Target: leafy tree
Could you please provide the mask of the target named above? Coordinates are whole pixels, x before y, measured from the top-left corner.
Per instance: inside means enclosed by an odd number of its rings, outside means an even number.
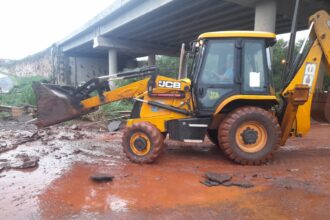
[[[156,65],[158,66],[160,75],[166,76],[174,78],[177,78],[179,67],[179,58],[177,57],[161,56],[157,56],[156,61]]]
[[[274,83],[276,91],[278,91],[280,90],[282,86],[281,84],[282,78],[282,74],[286,65],[281,62],[285,61],[287,50],[287,42],[282,39],[281,39],[277,41],[277,42],[273,47],[272,51],[273,57],[272,65],[273,71],[273,75]]]

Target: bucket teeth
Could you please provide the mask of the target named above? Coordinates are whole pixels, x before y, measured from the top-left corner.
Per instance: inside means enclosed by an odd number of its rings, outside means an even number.
[[[34,123],[39,127],[46,127],[52,125],[75,118],[81,115],[86,113],[80,105],[80,100],[75,100],[75,97],[70,94],[70,91],[59,86],[55,85],[38,83],[33,83],[33,89],[36,95],[37,99],[37,121]]]

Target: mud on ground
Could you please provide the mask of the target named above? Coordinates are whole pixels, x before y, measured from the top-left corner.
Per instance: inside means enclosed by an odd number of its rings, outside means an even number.
[[[38,131],[32,126],[25,126],[23,122],[0,121],[0,219],[156,219],[308,219],[330,219],[330,124],[313,123],[311,133],[304,139],[292,139],[277,152],[273,161],[263,166],[239,166],[227,160],[217,147],[208,142],[202,145],[184,144],[167,140],[165,152],[156,163],[147,165],[133,164],[124,156],[121,145],[121,132],[109,133],[97,127],[84,124],[56,126],[49,129]],[[206,172],[226,174],[235,179],[245,180],[254,186],[249,188],[234,186],[217,186],[209,187],[202,184]],[[111,182],[95,182],[89,178],[98,173],[107,174],[114,177]]]

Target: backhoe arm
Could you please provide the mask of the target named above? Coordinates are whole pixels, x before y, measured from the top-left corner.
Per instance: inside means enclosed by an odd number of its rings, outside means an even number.
[[[330,76],[330,25],[330,17],[329,15],[326,11],[322,10],[316,13],[310,17],[309,22],[310,24],[314,23],[314,32],[317,39],[319,43],[323,53],[325,57],[327,70],[328,75]]]
[[[304,58],[303,62],[300,62],[300,66],[294,66],[295,69],[291,78],[281,94],[284,97],[286,106],[283,111],[284,111],[283,117],[281,122],[282,132],[282,137],[281,144],[284,145],[293,128],[296,136],[303,136],[309,131],[310,127],[311,108],[313,95],[315,91],[317,80],[319,76],[319,70],[323,57],[325,57],[328,75],[330,75],[329,69],[330,63],[330,16],[324,11],[319,11],[310,17],[310,35],[312,43],[307,54]],[[303,49],[298,56],[302,56]],[[299,98],[295,101],[293,97]],[[303,47],[304,47],[307,41],[305,41]]]

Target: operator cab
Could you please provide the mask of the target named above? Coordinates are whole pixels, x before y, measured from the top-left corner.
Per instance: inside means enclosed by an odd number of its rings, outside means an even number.
[[[193,82],[193,94],[198,116],[208,116],[212,115],[219,104],[230,96],[237,95],[274,95],[271,68],[271,59],[269,49],[276,42],[276,38],[275,34],[266,32],[238,31],[228,31],[224,32],[210,32],[201,34],[193,44],[194,59],[192,68],[190,74],[190,78]]]

